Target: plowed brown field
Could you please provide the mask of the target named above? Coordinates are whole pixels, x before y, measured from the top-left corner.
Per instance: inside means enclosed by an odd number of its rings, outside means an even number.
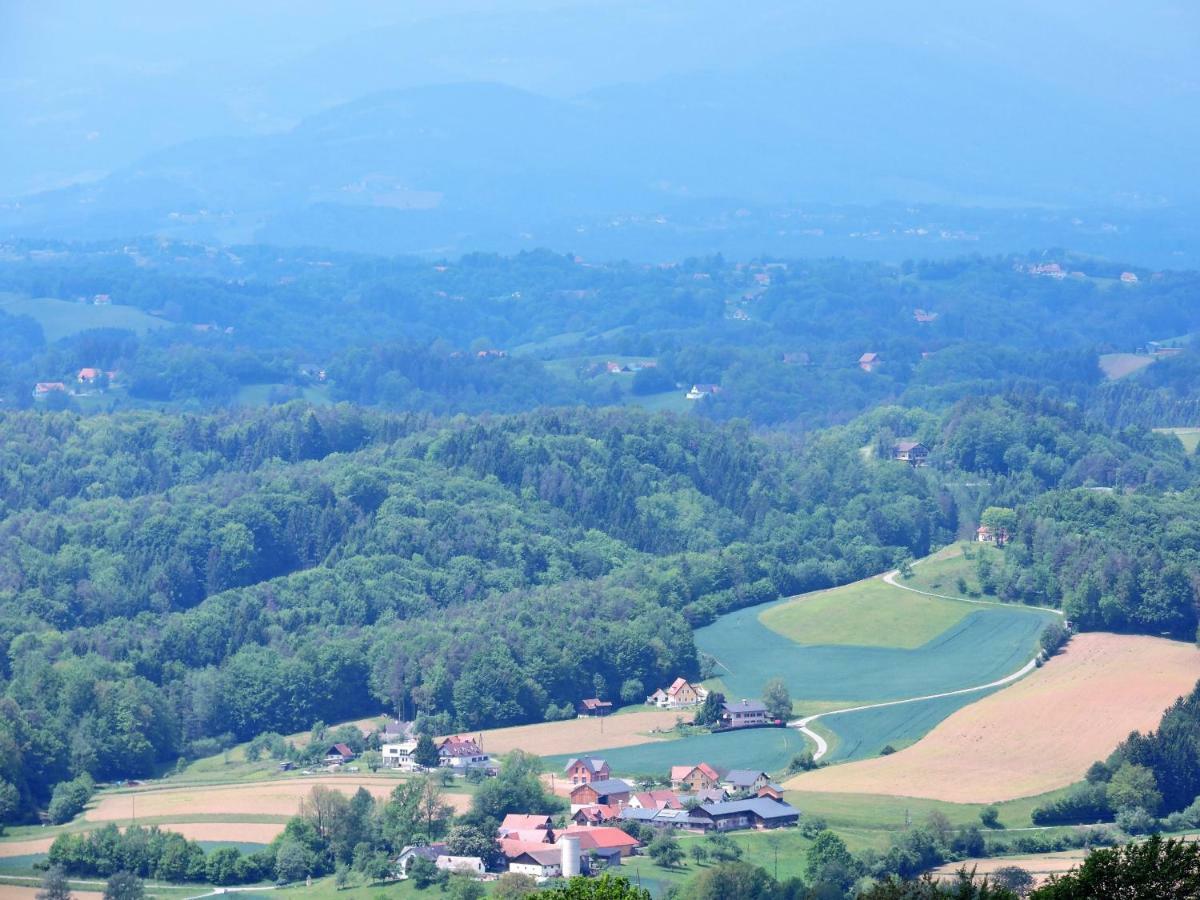
[[[1155,729],[1164,710],[1178,697],[1191,691],[1200,677],[1200,651],[1192,644],[1141,636],[1087,633],[1075,636],[1062,654],[1014,685],[955,712],[914,745],[889,756],[826,768],[794,777],[785,784],[791,790],[880,794],[929,798],[953,802],[989,803],[1041,794],[1080,781],[1091,762],[1105,757],[1133,730]]]

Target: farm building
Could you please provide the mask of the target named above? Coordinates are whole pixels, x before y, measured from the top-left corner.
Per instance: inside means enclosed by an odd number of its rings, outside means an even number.
[[[682,678],[678,678],[667,688],[658,690],[647,698],[646,702],[659,708],[670,709],[679,708],[696,705],[703,702],[709,692],[699,684],[693,684]]]
[[[706,763],[695,765],[672,766],[670,774],[671,785],[678,789],[684,789],[694,792],[718,787],[720,780],[719,773],[711,766]]]
[[[562,873],[562,851],[554,847],[548,847],[543,849],[528,849],[509,859],[508,870],[514,873],[528,875],[537,879],[559,877]]]
[[[621,779],[608,779],[601,781],[596,781],[579,785],[572,789],[570,796],[572,807],[610,804],[623,805],[627,803],[632,791],[630,785]]]
[[[65,382],[40,382],[35,384],[34,393],[35,399],[43,399],[53,393],[66,392]]]
[[[589,827],[585,826],[569,826],[560,837],[560,843],[564,837],[573,836],[578,839],[580,850],[586,853],[593,851],[617,851],[621,857],[631,856],[640,842],[619,828],[610,826]]]
[[[613,705],[610,701],[604,701],[598,698],[588,698],[582,700],[578,707],[580,715],[587,716],[600,716],[608,714],[611,710]]]
[[[611,777],[611,769],[605,760],[598,758],[585,757],[571,759],[564,768],[573,785],[606,780]]]
[[[481,857],[465,856],[439,855],[435,861],[437,869],[457,874],[476,875],[484,875],[487,869]]]
[[[865,372],[871,372],[880,365],[882,361],[878,353],[872,352],[866,352],[861,355],[858,361],[859,368]]]
[[[976,529],[975,541],[983,543],[992,543],[998,546],[1002,546],[1008,541],[1009,537],[1007,529],[1003,528],[994,529],[986,525],[981,525]]]
[[[713,384],[694,384],[686,395],[686,399],[691,400],[699,400],[720,393],[721,389],[719,385]]]
[[[542,832],[543,834],[552,832],[552,817],[544,815],[507,814],[498,829],[501,836],[516,832]],[[542,842],[542,837],[536,837],[537,841]]]
[[[766,705],[760,701],[743,699],[736,702],[723,704],[722,723],[728,728],[740,728],[768,724],[768,720]]]
[[[664,789],[640,792],[632,795],[629,802],[632,807],[648,809],[675,808],[683,808],[678,795],[673,791]]]
[[[929,449],[921,443],[916,441],[899,441],[892,446],[892,460],[905,462],[915,467],[921,467],[928,464]]]
[[[785,801],[757,797],[749,799],[702,805],[691,812],[694,817],[707,820],[706,830],[770,829],[797,824],[800,812]]]

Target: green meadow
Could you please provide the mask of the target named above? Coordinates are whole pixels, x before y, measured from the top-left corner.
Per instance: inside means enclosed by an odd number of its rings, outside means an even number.
[[[8,293],[0,293],[0,310],[15,315],[27,315],[38,321],[49,343],[89,329],[104,328],[125,329],[140,334],[155,329],[170,327],[171,323],[149,315],[131,306],[119,305],[95,306],[88,302],[74,302],[51,298],[30,298]]]

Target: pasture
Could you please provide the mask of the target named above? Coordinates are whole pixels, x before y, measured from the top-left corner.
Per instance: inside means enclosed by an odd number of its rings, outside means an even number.
[[[120,305],[96,306],[89,303],[67,301],[51,298],[30,298],[8,293],[0,293],[0,310],[15,315],[27,315],[38,321],[48,342],[53,342],[65,337],[90,329],[103,328],[113,328],[130,330],[140,335],[150,330],[169,327],[172,323],[149,315],[133,307]]]
[[[914,565],[910,576],[906,578],[897,576],[897,583],[913,589],[964,599],[989,599],[982,592],[977,566],[980,558],[1001,562],[1003,551],[987,543],[961,542],[949,546]]]
[[[763,625],[799,645],[850,645],[917,649],[959,622],[973,610],[969,605],[908,592],[900,592],[876,577],[845,587],[802,596],[771,607],[758,616]]]
[[[668,741],[658,741],[631,746],[615,747],[603,745],[589,748],[588,752],[606,759],[616,774],[665,774],[672,764],[707,762],[719,768],[747,768],[773,772],[782,771],[794,755],[802,752],[809,747],[806,738],[793,728],[766,728],[720,733],[702,733]],[[546,759],[548,770],[559,773],[568,759],[568,755],[556,755]]]
[[[1102,354],[1098,360],[1099,367],[1108,380],[1117,380],[1139,371],[1155,362],[1155,357],[1147,354],[1121,353]]]
[[[1143,636],[1086,633],[1075,636],[1064,652],[1020,681],[946,717],[919,742],[898,753],[794,776],[785,785],[792,790],[925,797],[950,802],[987,803],[1041,794],[1081,780],[1089,764],[1108,755],[1130,731],[1155,729],[1163,711],[1179,696],[1188,692],[1200,676],[1200,651],[1191,644]],[[845,723],[823,720],[845,739]],[[864,729],[874,738],[884,728],[872,723]],[[878,709],[858,716],[887,712]]]

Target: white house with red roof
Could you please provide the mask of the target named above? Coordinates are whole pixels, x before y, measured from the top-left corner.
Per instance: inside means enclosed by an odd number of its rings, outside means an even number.
[[[660,689],[646,698],[646,703],[664,709],[682,708],[699,704],[704,702],[708,695],[708,691],[701,684],[689,682],[680,676],[668,688]]]

